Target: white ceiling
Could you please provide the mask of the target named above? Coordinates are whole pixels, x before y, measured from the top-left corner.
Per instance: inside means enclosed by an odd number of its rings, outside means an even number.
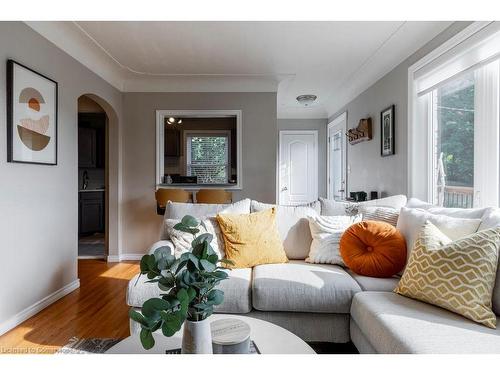
[[[213,92],[278,91],[278,118],[324,118],[332,114],[400,63],[451,24],[451,22],[138,22],[94,22],[27,22],[31,27],[50,40],[122,91],[198,91]],[[317,104],[308,108],[301,107],[294,99],[301,94],[314,94],[318,96]]]

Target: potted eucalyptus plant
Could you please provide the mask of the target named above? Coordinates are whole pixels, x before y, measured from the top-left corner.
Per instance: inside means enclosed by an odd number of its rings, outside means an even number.
[[[213,236],[208,233],[199,234],[200,221],[188,215],[173,227],[175,229],[192,234],[191,252],[183,253],[177,260],[172,254],[172,249],[167,246],[156,249],[153,254],[148,254],[143,256],[140,263],[140,272],[148,277],[148,283],[157,283],[159,288],[165,292],[158,298],[152,298],[144,302],[140,313],[132,308],[129,312],[130,318],[141,325],[140,339],[143,347],[148,350],[154,346],[155,341],[152,333],[160,329],[165,336],[169,337],[175,334],[184,325],[181,353],[212,353],[212,345],[210,325],[207,319],[213,312],[214,306],[222,304],[224,296],[223,291],[214,288],[228,276],[221,265],[232,262],[226,259],[220,259],[211,246]]]

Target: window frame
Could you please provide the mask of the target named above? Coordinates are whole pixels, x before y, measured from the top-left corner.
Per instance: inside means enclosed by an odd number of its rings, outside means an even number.
[[[420,70],[424,70],[442,61],[459,58],[470,46],[471,41],[480,39],[482,35],[486,36],[498,30],[500,26],[498,22],[481,22],[474,22],[417,62],[408,68],[408,122],[407,143],[408,147],[407,156],[407,189],[408,195],[426,201],[433,202],[434,183],[433,179],[434,169],[432,153],[434,135],[432,126],[434,113],[431,95],[424,94],[419,97],[417,90],[418,78],[415,78],[415,73]],[[488,202],[475,201],[474,206],[490,205]],[[496,202],[500,201],[500,191],[497,192]],[[485,59],[485,65],[489,60]]]
[[[226,184],[210,185],[211,187],[222,188],[228,190],[243,190],[242,160],[242,110],[156,110],[156,169],[155,184],[156,188],[160,188],[179,187],[179,185],[174,186],[163,183],[162,179],[164,174],[164,126],[165,119],[169,117],[197,117],[201,118],[236,117],[236,151],[232,150],[229,152],[236,152],[236,164],[237,184]],[[196,189],[201,188],[206,188],[208,184],[182,184],[183,187]],[[222,133],[224,130],[217,130],[216,132]]]

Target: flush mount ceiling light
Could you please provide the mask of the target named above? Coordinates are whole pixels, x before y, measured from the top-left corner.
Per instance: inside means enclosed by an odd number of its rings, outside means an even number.
[[[316,95],[308,94],[304,94],[306,95],[301,95],[296,98],[299,104],[303,105],[304,107],[308,107],[312,105],[313,103],[317,98],[317,96]]]
[[[167,120],[167,124],[172,125],[176,124],[180,124],[182,123],[182,119],[177,119],[173,117],[169,117]]]

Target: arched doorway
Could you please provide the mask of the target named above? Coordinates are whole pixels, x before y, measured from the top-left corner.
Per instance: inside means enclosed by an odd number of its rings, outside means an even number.
[[[108,178],[107,136],[108,132],[109,119],[105,109],[88,95],[83,95],[78,98],[78,259],[107,259],[109,244],[107,212],[108,212],[107,196]]]
[[[120,237],[120,226],[119,213],[121,192],[120,183],[120,153],[119,118],[117,113],[113,107],[109,102],[98,95],[91,93],[83,93],[79,98],[89,99],[95,103],[104,110],[107,118],[105,140],[105,235],[105,239],[107,258],[108,262],[115,262],[119,261]]]

